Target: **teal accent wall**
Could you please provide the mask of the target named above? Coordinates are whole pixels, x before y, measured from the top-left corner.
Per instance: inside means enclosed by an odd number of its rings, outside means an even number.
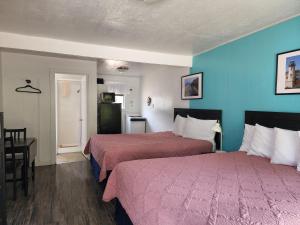
[[[276,54],[282,52],[288,51],[296,49],[300,49],[300,16],[255,33],[235,41],[216,48],[212,50],[194,57],[191,72],[204,72],[204,99],[190,100],[190,108],[213,109],[223,109],[223,149],[230,151],[237,150],[240,146],[242,140],[244,121],[244,110],[251,110],[277,111],[292,112],[300,112],[300,95],[275,95],[276,61]]]

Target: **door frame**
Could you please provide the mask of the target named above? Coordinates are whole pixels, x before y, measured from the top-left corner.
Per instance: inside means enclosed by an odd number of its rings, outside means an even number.
[[[54,144],[52,148],[51,155],[51,160],[52,164],[56,164],[56,157],[58,146],[58,136],[57,128],[58,130],[57,115],[57,84],[59,80],[81,81],[81,112],[82,116],[81,137],[81,146],[80,146],[82,153],[84,148],[87,141],[87,127],[88,123],[87,118],[87,107],[88,103],[87,82],[88,77],[86,73],[63,72],[53,72],[51,78],[51,99],[52,97],[51,104],[51,123],[52,127],[51,132],[51,139]]]

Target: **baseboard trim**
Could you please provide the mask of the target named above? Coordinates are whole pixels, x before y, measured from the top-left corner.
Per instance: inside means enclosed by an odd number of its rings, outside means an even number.
[[[76,147],[59,148],[57,149],[57,153],[59,154],[66,153],[81,152],[82,152],[82,151],[80,146],[76,146]]]

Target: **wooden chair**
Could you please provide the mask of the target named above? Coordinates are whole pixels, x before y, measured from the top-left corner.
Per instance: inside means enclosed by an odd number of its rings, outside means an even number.
[[[24,166],[24,161],[17,160],[16,157],[14,143],[14,141],[12,137],[5,137],[4,139],[5,153],[5,181],[8,182],[13,182],[13,199],[16,200],[17,196],[17,183],[18,181],[22,181],[23,182],[23,186],[25,185]],[[20,168],[22,172],[22,178],[18,179],[17,176],[17,169],[19,169]],[[12,179],[8,179],[7,176],[8,174],[12,174]]]
[[[4,137],[11,137],[15,140],[13,141],[26,140],[27,136],[26,128],[23,128],[19,129],[4,129]],[[32,180],[34,180],[35,176],[35,161],[34,159],[31,163],[32,176]],[[24,160],[24,157],[22,153],[17,153],[16,155],[16,159],[19,160]],[[27,163],[28,167],[27,169],[29,169],[30,158],[28,154],[27,159],[28,159]]]
[[[26,128],[21,128],[23,129],[4,129],[4,133],[5,137],[11,137],[15,140],[19,140],[22,139],[26,140]]]

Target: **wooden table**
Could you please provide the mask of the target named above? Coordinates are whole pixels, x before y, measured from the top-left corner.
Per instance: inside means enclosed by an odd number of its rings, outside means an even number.
[[[22,153],[23,155],[25,171],[25,194],[27,197],[28,193],[28,172],[30,156],[32,155],[34,159],[35,155],[36,157],[36,152],[32,151],[32,147],[31,149],[32,144],[36,142],[36,138],[32,137],[24,139],[18,139],[14,140],[14,143],[15,153]],[[35,164],[33,159],[32,166],[32,171],[34,174]],[[5,147],[10,147],[9,143],[6,143]]]

